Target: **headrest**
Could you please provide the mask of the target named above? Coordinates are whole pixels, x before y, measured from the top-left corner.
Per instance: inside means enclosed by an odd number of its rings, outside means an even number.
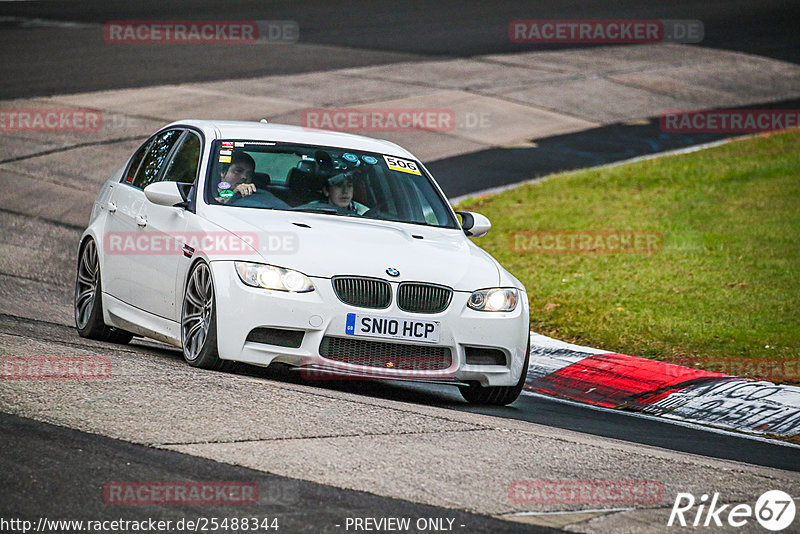
[[[258,188],[263,189],[267,189],[267,186],[271,183],[271,179],[268,173],[262,172],[254,172],[252,182]]]
[[[286,183],[287,187],[294,190],[317,191],[321,190],[324,183],[324,178],[314,173],[310,172],[294,167],[288,172]]]

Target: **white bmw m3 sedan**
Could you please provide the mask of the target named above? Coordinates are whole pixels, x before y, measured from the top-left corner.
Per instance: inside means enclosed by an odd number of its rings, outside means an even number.
[[[524,286],[469,238],[484,235],[491,225],[481,214],[453,211],[437,183],[415,156],[393,143],[360,136],[275,124],[223,121],[184,120],[166,126],[150,138],[103,185],[95,201],[89,225],[80,240],[74,303],[76,327],[83,337],[126,344],[135,334],[178,346],[191,366],[222,371],[232,360],[265,367],[278,362],[299,369],[306,378],[393,379],[456,385],[469,403],[504,405],[516,400],[525,382],[529,354],[529,309]]]

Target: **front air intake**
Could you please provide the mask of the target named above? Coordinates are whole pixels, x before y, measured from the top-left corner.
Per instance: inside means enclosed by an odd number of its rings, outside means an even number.
[[[302,344],[304,336],[304,331],[283,329],[276,328],[260,327],[252,330],[247,337],[245,341],[291,348],[299,348]]]
[[[444,370],[450,368],[452,361],[451,352],[448,347],[381,342],[359,339],[325,336],[319,348],[320,355],[327,359],[350,364],[388,369],[425,371]]]
[[[506,354],[501,350],[493,348],[466,346],[465,349],[465,360],[467,365],[497,365],[506,366]]]

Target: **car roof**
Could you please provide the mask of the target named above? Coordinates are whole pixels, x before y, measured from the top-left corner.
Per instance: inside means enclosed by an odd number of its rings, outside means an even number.
[[[193,126],[202,130],[208,138],[217,139],[271,141],[326,146],[373,152],[408,158],[415,158],[411,153],[390,141],[352,134],[276,123],[241,121],[184,119],[170,124],[165,128],[181,126]]]

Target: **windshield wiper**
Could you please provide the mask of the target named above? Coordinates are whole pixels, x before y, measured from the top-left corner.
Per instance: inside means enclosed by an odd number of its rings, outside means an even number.
[[[317,207],[311,208],[307,208],[295,207],[290,209],[290,211],[297,211],[315,213],[335,214],[339,214],[338,210],[334,208]]]
[[[395,219],[383,218],[377,217],[372,220],[378,220],[391,222],[395,222],[411,224],[427,226],[438,226],[432,224],[425,221],[415,221]]]

